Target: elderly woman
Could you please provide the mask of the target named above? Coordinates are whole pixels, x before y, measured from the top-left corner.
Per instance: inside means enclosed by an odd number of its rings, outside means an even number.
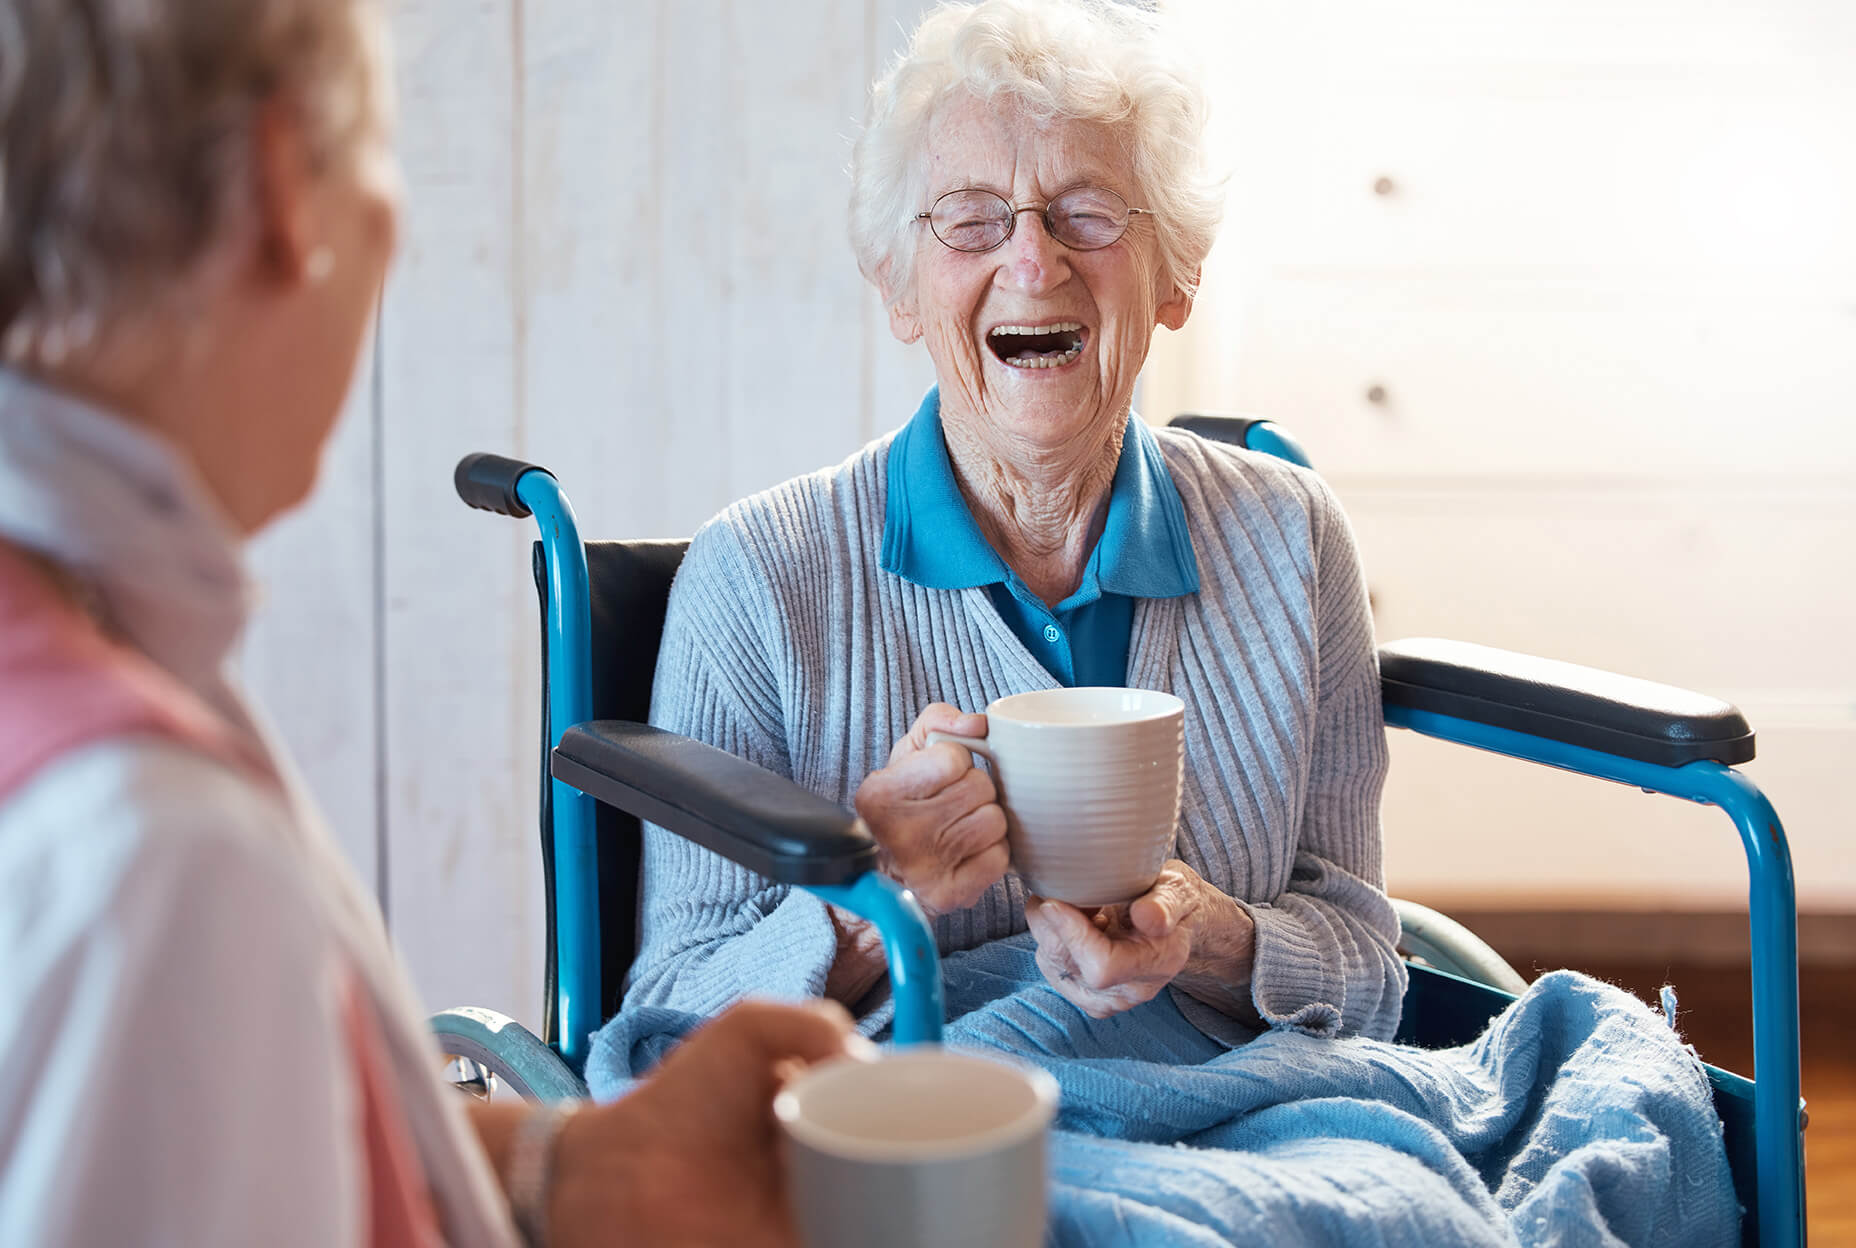
[[[226,669],[250,602],[241,543],[307,494],[340,405],[394,245],[398,178],[389,150],[382,20],[374,0],[0,0],[0,771],[0,1070],[0,1244],[356,1245],[606,1243],[616,1229],[642,1243],[790,1244],[769,1112],[779,1066],[843,1051],[844,1012],[747,1006],[697,1038],[630,1100],[580,1112],[485,1105],[471,1116],[439,1080],[437,1053],[378,916]]]
[[[1389,1036],[1405,986],[1394,915],[1382,890],[1379,803],[1386,763],[1371,629],[1354,544],[1334,497],[1314,475],[1272,459],[1144,425],[1130,399],[1156,327],[1184,326],[1221,205],[1202,163],[1203,92],[1150,15],[1123,5],[1055,0],[991,0],[936,9],[879,84],[853,160],[852,238],[863,272],[880,289],[896,337],[927,347],[938,382],[908,424],[838,465],[738,503],[697,534],[672,594],[655,686],[655,722],[718,744],[857,809],[884,850],[886,870],[917,893],[947,954],[1030,931],[1050,986],[1097,1018],[1133,1008],[1163,992],[1208,1035],[1236,1038],[1259,1026]],[[982,735],[991,699],[1055,685],[1122,685],[1171,691],[1186,702],[1185,786],[1176,859],[1127,911],[1093,915],[1027,894],[1009,868],[1004,818],[988,775],[953,743],[927,744],[930,730]],[[642,946],[626,1001],[709,1013],[755,989],[832,996],[867,1012],[881,997],[883,968],[873,934],[858,921],[653,830],[646,839]]]

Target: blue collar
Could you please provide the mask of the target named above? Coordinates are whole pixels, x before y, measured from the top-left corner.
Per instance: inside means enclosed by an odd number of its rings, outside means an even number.
[[[1014,582],[1016,577],[985,539],[957,486],[940,424],[938,388],[931,388],[914,417],[893,439],[888,458],[885,523],[880,559],[882,569],[929,589],[955,589]],[[1187,595],[1199,589],[1197,566],[1182,504],[1156,439],[1141,420],[1130,415],[1111,491],[1104,530],[1091,557],[1084,587],[1092,580],[1099,591],[1135,598],[1160,598]]]

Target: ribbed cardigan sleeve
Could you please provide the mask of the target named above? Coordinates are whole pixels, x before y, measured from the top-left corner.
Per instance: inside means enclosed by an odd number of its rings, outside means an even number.
[[[823,902],[812,894],[775,883],[658,827],[647,824],[643,833],[640,948],[629,977],[626,1006],[654,1005],[713,1015],[746,995],[798,1000],[820,996],[836,950],[836,935]],[[711,522],[694,537],[670,596],[653,689],[652,724],[700,740],[791,778],[792,773],[776,674],[781,664],[782,633],[769,596],[770,577],[754,563],[740,529],[740,512],[731,510]]]
[[[1296,845],[1286,888],[1276,898],[1247,906],[1256,924],[1252,1001],[1267,1022],[1320,1034],[1356,1033],[1387,1039],[1397,1030],[1407,973],[1396,951],[1399,923],[1383,889],[1381,796],[1389,762],[1383,726],[1379,678],[1369,610],[1356,547],[1345,516],[1327,486],[1311,474],[1303,474],[1312,510],[1317,685],[1311,751]]]

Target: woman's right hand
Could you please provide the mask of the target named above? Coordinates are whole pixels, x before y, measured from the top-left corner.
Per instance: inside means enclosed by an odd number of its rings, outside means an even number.
[[[970,750],[950,742],[928,745],[928,734],[935,731],[980,738],[988,732],[986,716],[939,702],[924,708],[905,736],[894,745],[887,765],[867,775],[854,797],[856,809],[884,851],[886,872],[911,890],[931,916],[968,907],[1004,876],[1009,861],[1005,817],[989,774],[975,766]]]
[[[660,1245],[730,1245],[739,1248],[794,1248],[796,1240],[772,1102],[782,1080],[808,1064],[840,1056],[870,1057],[874,1047],[853,1033],[850,1015],[834,1003],[814,1002],[799,1007],[751,1001],[740,1003],[694,1032],[630,1093],[613,1104],[587,1106],[566,1123],[558,1139],[548,1211],[548,1241],[564,1248],[621,1242]]]

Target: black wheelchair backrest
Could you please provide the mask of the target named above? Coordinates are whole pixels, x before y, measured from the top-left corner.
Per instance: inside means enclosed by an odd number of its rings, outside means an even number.
[[[590,666],[593,720],[646,721],[649,716],[652,684],[670,587],[689,543],[679,540],[593,541],[586,542],[593,649]],[[636,951],[636,897],[639,865],[640,821],[602,803],[597,807],[598,883],[600,902],[602,1018],[616,1013],[622,998],[624,978]],[[552,734],[548,721],[548,579],[542,543],[536,542],[532,559],[542,612],[543,670],[540,825],[547,911],[546,916],[546,1011],[543,1039],[555,1041],[557,987],[552,802],[549,757]]]

